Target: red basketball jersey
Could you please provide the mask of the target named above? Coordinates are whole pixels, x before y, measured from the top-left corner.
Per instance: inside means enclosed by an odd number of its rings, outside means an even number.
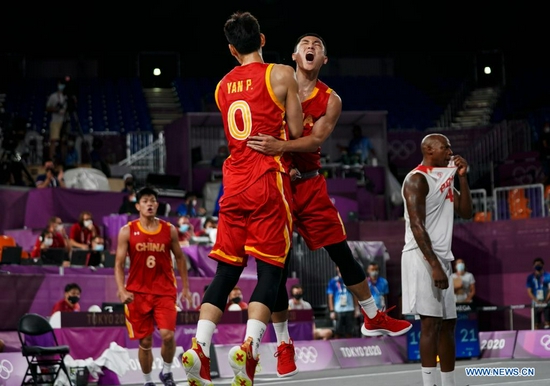
[[[280,156],[267,156],[246,146],[248,137],[262,133],[284,140],[288,140],[288,132],[284,124],[285,108],[277,99],[272,89],[270,78],[273,64],[256,62],[236,67],[221,79],[217,86],[215,94],[217,105],[221,112],[230,155],[223,164],[224,196],[229,197],[242,192],[264,174],[269,171],[285,171],[281,162]]]
[[[303,137],[311,135],[313,126],[316,121],[326,114],[327,106],[330,95],[333,90],[320,80],[317,80],[317,83],[314,89],[308,98],[301,103],[304,117],[303,122]],[[291,165],[296,168],[301,172],[307,172],[321,168],[320,159],[321,148],[319,147],[315,152],[297,152],[289,154]]]
[[[128,223],[130,229],[129,246],[130,265],[129,274],[126,285],[126,289],[131,292],[136,292],[159,295],[166,295],[177,294],[177,283],[173,268],[171,253],[171,224],[163,220],[159,219],[159,225],[156,231],[150,232],[143,229],[138,219]]]

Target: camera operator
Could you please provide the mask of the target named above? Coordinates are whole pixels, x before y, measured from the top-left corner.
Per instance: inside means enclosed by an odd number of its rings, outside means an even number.
[[[60,79],[57,83],[57,90],[50,95],[47,101],[46,108],[47,112],[51,113],[51,118],[49,127],[50,135],[49,155],[50,159],[54,159],[56,154],[56,146],[60,143],[63,127],[69,119],[68,110],[68,99],[65,91],[66,83],[65,79]]]
[[[63,172],[62,168],[58,173],[55,169],[54,162],[50,160],[46,160],[44,163],[45,173],[41,174],[36,177],[35,183],[37,188],[58,187],[66,188],[63,176]]]

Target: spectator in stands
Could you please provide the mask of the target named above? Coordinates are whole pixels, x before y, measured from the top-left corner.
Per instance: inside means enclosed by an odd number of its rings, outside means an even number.
[[[63,312],[75,312],[80,311],[80,305],[78,304],[82,291],[80,287],[77,283],[70,283],[65,286],[64,293],[64,298],[55,303],[51,311],[51,315],[58,311]]]
[[[211,165],[216,168],[221,168],[225,160],[229,155],[229,150],[227,145],[220,145],[217,153],[212,160]]]
[[[49,126],[49,134],[50,138],[49,151],[49,158],[54,160],[56,153],[57,147],[60,143],[61,138],[65,124],[69,120],[69,116],[67,112],[68,104],[68,99],[65,93],[66,82],[63,78],[57,81],[57,90],[49,95],[46,105],[46,111],[51,114]]]
[[[123,176],[124,188],[120,191],[124,193],[129,193],[133,191],[135,191],[134,180],[133,175],[129,173],[128,173]]]
[[[544,179],[543,184],[548,185],[550,184],[550,121],[545,121],[540,138],[540,158],[544,174]]]
[[[343,146],[338,146],[342,153],[344,160],[348,159],[348,163],[355,164],[368,164],[370,158],[371,160],[376,156],[374,148],[370,139],[362,134],[361,126],[355,124],[352,129],[352,136],[347,147]]]
[[[71,247],[75,248],[84,249],[90,249],[94,237],[101,234],[100,229],[93,221],[93,217],[90,211],[84,211],[80,213],[78,222],[72,225],[70,231],[70,243]]]
[[[137,200],[136,196],[136,192],[133,190],[131,190],[127,192],[128,194],[124,196],[123,201],[119,209],[118,213],[121,214],[139,214],[139,212],[136,206]]]
[[[90,254],[88,258],[93,261],[99,261],[102,265],[105,260],[105,240],[102,236],[98,235],[94,236],[96,237],[93,237],[90,250]],[[98,260],[96,257],[99,256]]]
[[[60,187],[64,188],[66,187],[64,179],[63,169],[56,170],[54,162],[50,159],[47,159],[43,165],[45,170],[43,174],[40,174],[36,177],[35,184],[37,188]]]
[[[190,221],[188,216],[179,216],[177,224],[178,234],[178,238],[180,246],[188,246],[194,234],[194,228]]]
[[[184,202],[177,207],[176,212],[178,216],[182,216],[186,215],[189,217],[194,217],[205,216],[206,212],[205,208],[198,206],[198,202],[197,195],[192,192],[188,192],[185,197]]]
[[[456,303],[471,303],[475,294],[475,279],[472,273],[466,271],[465,263],[463,259],[456,259],[454,264],[455,268],[455,271],[452,275],[453,284]]]
[[[303,299],[303,289],[301,285],[297,284],[291,286],[291,297],[289,300],[289,310],[308,310],[312,309],[311,304]],[[321,339],[326,340],[332,338],[333,334],[333,330],[325,327],[321,328],[317,328],[315,324],[313,326],[313,335],[314,339]],[[282,334],[276,334],[277,338],[281,340],[277,342],[278,347],[282,343]],[[276,328],[277,324],[274,324],[274,328]]]
[[[387,302],[387,296],[389,293],[389,288],[388,281],[383,277],[379,277],[379,265],[375,262],[370,262],[367,269],[368,278],[368,282],[371,293],[375,301],[376,305],[379,310],[385,310]]]
[[[328,303],[330,314],[330,318],[336,322],[334,338],[350,338],[354,335],[356,327],[356,315],[359,316],[359,310],[354,306],[359,304],[352,294],[347,288],[343,280],[338,266],[336,266],[337,275],[330,279],[327,287]]]
[[[53,233],[47,228],[42,231],[40,235],[37,239],[32,251],[31,252],[31,258],[40,258],[43,251],[53,247],[54,238]]]
[[[196,237],[197,236],[204,237],[210,237],[210,235],[214,229],[217,229],[217,222],[215,218],[213,217],[206,217],[204,221],[204,223],[201,230],[195,232]]]
[[[544,326],[545,329],[550,329],[550,293],[549,289],[550,283],[550,274],[544,270],[544,262],[542,258],[538,257],[534,259],[533,264],[534,272],[527,276],[526,286],[528,295],[532,301],[532,304],[535,309],[535,325],[538,330]],[[544,313],[544,325],[542,323],[542,316]]]
[[[41,251],[46,248],[64,248],[68,251],[70,250],[69,239],[62,222],[61,217],[54,216],[49,219],[47,226],[42,233],[37,239],[33,248],[31,252],[31,257],[36,258],[41,256]],[[51,236],[51,241],[48,239],[50,236],[44,235],[45,231]]]
[[[228,301],[225,308],[226,311],[235,311],[246,310],[248,309],[248,305],[247,303],[243,301],[243,296],[240,287],[237,286],[236,285],[230,293],[228,299]]]

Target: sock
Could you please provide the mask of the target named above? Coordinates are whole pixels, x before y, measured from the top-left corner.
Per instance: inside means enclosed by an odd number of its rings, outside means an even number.
[[[272,323],[276,335],[277,341],[277,346],[279,346],[283,341],[287,343],[289,343],[290,338],[289,336],[288,325],[288,321],[284,321],[286,322]]]
[[[210,349],[212,337],[216,327],[216,324],[209,320],[205,319],[198,320],[197,327],[196,336],[195,336],[197,343],[201,345],[204,354],[210,359]]]
[[[257,359],[259,355],[259,349],[260,343],[266,331],[266,324],[258,320],[252,319],[248,319],[247,324],[245,338],[252,337],[253,340],[252,345],[252,349],[253,359]]]
[[[421,367],[422,373],[423,386],[436,386],[436,373],[437,367]]]
[[[143,375],[144,375],[145,384],[152,382],[153,382],[152,377],[152,372],[151,372],[147,374],[144,373]]]
[[[442,386],[455,386],[455,370],[448,372],[441,372]]]
[[[378,309],[377,310],[376,304],[371,294],[371,297],[365,300],[360,301],[358,302],[359,304],[363,309],[369,318],[372,319],[376,317]]]
[[[168,363],[163,361],[163,366],[162,373],[164,374],[171,373],[171,371],[172,363]]]

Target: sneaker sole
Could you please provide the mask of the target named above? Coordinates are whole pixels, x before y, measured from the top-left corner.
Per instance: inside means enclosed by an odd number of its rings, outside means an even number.
[[[189,385],[200,386],[213,386],[212,381],[204,379],[200,376],[200,370],[201,362],[199,356],[192,350],[188,350],[183,354],[182,358],[182,362],[187,378]],[[196,364],[199,364],[197,372],[197,368]],[[186,362],[183,360],[186,359]]]
[[[299,370],[297,367],[294,371],[287,373],[281,374],[277,372],[277,376],[280,378],[284,378],[289,377],[296,375],[299,371]]]
[[[239,347],[237,348],[233,347],[228,354],[229,359],[229,363],[236,377],[239,373],[243,372],[246,372],[246,356],[247,358],[246,352]],[[241,365],[237,362],[236,357],[238,355],[243,358],[245,358],[245,362]]]
[[[236,374],[231,383],[231,386],[253,386],[253,382],[246,374],[241,371]]]
[[[364,324],[361,328],[361,331],[363,335],[372,337],[377,336],[387,335],[392,336],[399,336],[404,334],[409,331],[412,327],[412,324],[406,328],[396,332],[388,331],[390,330],[381,329],[373,330],[369,330],[364,327]]]

